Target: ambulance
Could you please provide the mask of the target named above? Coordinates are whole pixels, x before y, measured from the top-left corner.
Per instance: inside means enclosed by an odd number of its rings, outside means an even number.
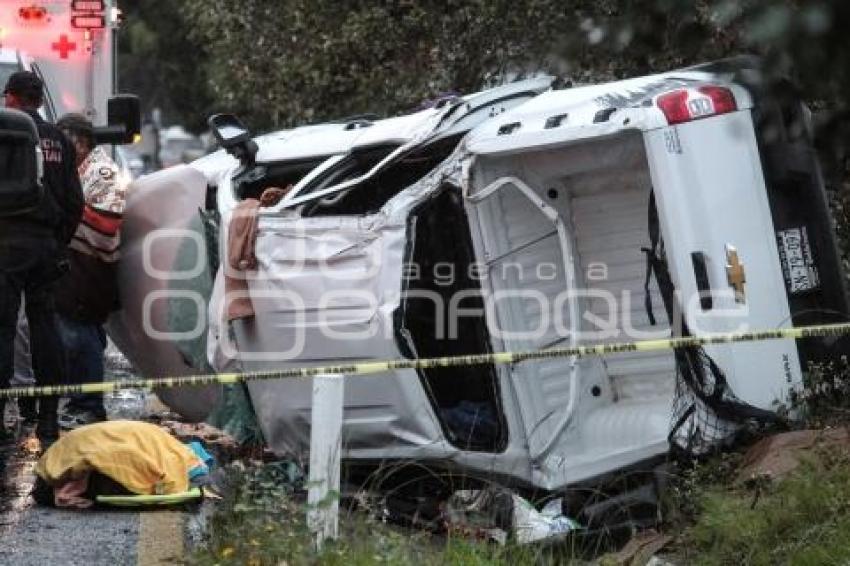
[[[47,120],[54,120],[68,112],[84,113],[95,124],[98,140],[102,143],[130,143],[138,133],[140,119],[138,99],[131,95],[117,95],[116,36],[121,20],[121,13],[114,0],[0,0],[0,79],[4,83],[10,74],[18,70],[30,70],[39,75],[45,83],[46,98],[42,113]]]
[[[18,50],[0,48],[0,85],[5,85],[9,77],[14,73],[20,71],[31,71],[43,77],[40,67],[34,62],[32,58],[25,53]],[[49,88],[45,88],[45,102],[43,106],[40,110],[45,119],[52,122],[56,120],[56,115],[55,108]]]

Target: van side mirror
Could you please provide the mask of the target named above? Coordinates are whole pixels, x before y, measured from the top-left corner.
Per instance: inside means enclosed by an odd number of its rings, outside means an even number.
[[[253,140],[250,132],[234,114],[215,114],[208,119],[208,123],[214,136],[221,147],[228,153],[235,157],[244,165],[252,164],[258,151],[258,146]]]
[[[129,94],[119,94],[110,98],[107,103],[108,124],[104,127],[95,127],[95,141],[99,144],[112,144],[117,145],[134,143],[140,134],[141,126],[141,108],[138,96]]]

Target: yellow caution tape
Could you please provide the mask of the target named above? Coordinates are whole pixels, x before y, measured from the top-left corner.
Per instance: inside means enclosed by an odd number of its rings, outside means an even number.
[[[130,389],[149,389],[200,386],[214,384],[229,384],[257,380],[307,378],[319,375],[331,375],[348,376],[373,374],[402,369],[425,369],[493,364],[512,364],[526,361],[578,356],[577,357],[627,352],[646,352],[709,345],[784,339],[850,335],[850,323],[834,324],[733,333],[680,337],[632,342],[588,345],[516,352],[504,352],[429,358],[385,360],[349,364],[291,368],[257,372],[208,374],[147,379],[136,379],[68,385],[55,385],[31,387],[19,387],[0,390],[0,399],[16,397],[63,396],[81,393],[104,393]]]

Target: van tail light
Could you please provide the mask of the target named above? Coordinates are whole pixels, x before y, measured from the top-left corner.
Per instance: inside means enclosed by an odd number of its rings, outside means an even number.
[[[659,96],[656,102],[657,105],[664,115],[670,125],[686,122],[691,120],[691,116],[687,104],[689,95],[687,90],[678,90]]]
[[[698,87],[695,91],[685,89],[675,90],[659,96],[656,100],[656,104],[662,112],[670,125],[679,124],[706,117],[729,113],[737,110],[737,104],[731,89],[724,87],[710,85]]]

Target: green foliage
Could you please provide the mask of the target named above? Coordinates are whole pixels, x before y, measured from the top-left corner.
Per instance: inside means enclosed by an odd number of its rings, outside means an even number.
[[[792,408],[799,412],[808,427],[815,428],[842,423],[846,423],[850,414],[850,361],[846,355],[834,361],[810,364],[805,375],[805,388],[794,394],[791,401]]]
[[[199,131],[205,128],[206,116],[214,109],[207,85],[205,54],[198,44],[189,37],[186,31],[193,26],[183,18],[178,2],[120,2],[125,15],[125,22],[119,35],[118,79],[120,91],[139,94],[146,116],[156,107],[163,111],[165,123],[182,123],[190,130]]]
[[[306,505],[303,501],[303,483],[290,463],[278,463],[257,467],[230,467],[224,496],[208,525],[206,543],[186,561],[195,565],[270,565],[287,564],[291,566],[320,564],[345,566],[378,564],[440,566],[445,564],[463,566],[529,564],[567,564],[571,562],[571,546],[556,548],[533,546],[498,545],[471,541],[456,537],[442,538],[420,531],[409,531],[387,525],[362,512],[340,510],[340,540],[327,542],[321,552],[316,552],[306,525]]]
[[[680,530],[696,521],[702,511],[702,499],[706,489],[729,485],[733,482],[742,456],[740,452],[723,452],[706,461],[686,460],[673,462],[668,485],[662,496],[662,511],[666,525],[673,530]]]
[[[836,226],[836,230],[841,258],[847,278],[848,287],[850,284],[850,176],[843,185],[843,190],[839,189],[832,192],[830,204]]]
[[[450,90],[470,91],[484,84],[501,80],[507,72],[521,70],[526,62],[538,68],[564,16],[552,0],[473,0],[339,3],[327,0],[188,0],[185,5],[186,18],[196,23],[191,36],[206,47],[210,62],[208,66],[214,96],[249,118],[257,127],[267,128],[319,120],[365,112],[388,114],[416,107],[426,97]]]
[[[262,447],[264,443],[263,436],[247,388],[244,384],[223,386],[222,400],[216,407],[206,421],[233,437],[235,441],[244,446],[255,446]]]
[[[374,2],[362,1],[341,3],[330,0],[185,0],[180,11],[189,39],[202,53],[211,96],[223,107],[241,114],[256,128],[264,130],[367,112],[387,115],[414,108],[425,99],[446,91],[467,92],[538,70],[558,73],[582,82],[594,82],[650,73],[746,52],[762,54],[776,78],[791,73],[808,96],[839,120],[829,120],[830,129],[838,133],[848,109],[844,94],[850,85],[850,44],[842,39],[850,17],[850,3],[839,0],[800,2],[789,0],[634,0],[619,2],[612,0],[475,0]],[[189,58],[197,70],[197,55]]]
[[[773,485],[760,485],[758,495],[752,489],[715,486],[706,490],[700,498],[701,515],[695,525],[686,532],[678,547],[678,557],[683,563],[713,565],[739,564],[768,565],[782,564],[813,565],[846,563],[850,556],[850,462],[845,455],[818,453],[797,472],[786,480]]]

